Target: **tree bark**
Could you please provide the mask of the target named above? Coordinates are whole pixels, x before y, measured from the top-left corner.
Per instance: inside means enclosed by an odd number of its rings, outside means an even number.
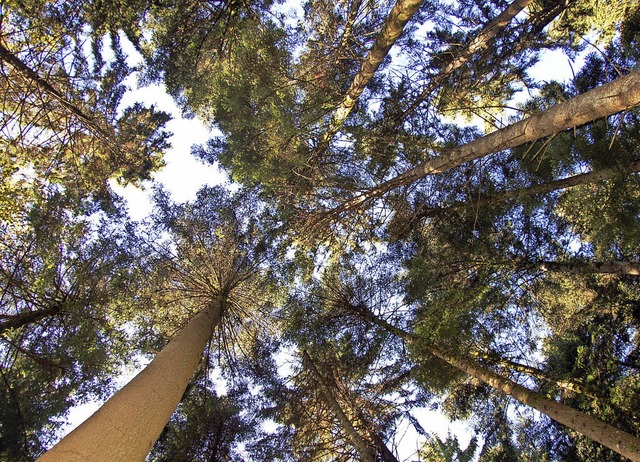
[[[10,329],[18,329],[28,324],[33,323],[50,316],[55,316],[61,312],[61,305],[52,305],[52,306],[38,310],[21,313],[14,315],[0,315],[1,322],[0,323],[0,335]]]
[[[533,408],[573,430],[578,432],[635,462],[640,462],[640,438],[618,429],[606,423],[533,391],[482,367],[474,363],[443,352],[433,345],[421,343],[427,352],[456,368],[489,385],[493,388]],[[360,312],[366,319],[411,343],[420,341],[419,337],[402,330],[378,318],[370,312],[362,310]]]
[[[213,300],[208,307],[195,315],[154,359],[151,363],[110,399],[87,420],[41,457],[39,462],[103,462],[144,461],[148,453],[179,403],[188,383],[200,360],[204,349],[214,329],[220,322],[222,313],[222,300]]]
[[[304,360],[307,362],[314,377],[326,402],[331,408],[340,422],[343,429],[347,435],[351,443],[358,452],[362,462],[375,462],[375,457],[373,451],[362,437],[353,426],[351,422],[344,412],[339,404],[324,381],[321,375],[307,352],[303,350],[302,352]]]
[[[415,101],[396,118],[398,122],[402,121],[422,103],[426,100],[433,91],[439,88],[452,73],[463,65],[478,51],[486,47],[491,39],[500,32],[512,21],[514,17],[535,0],[515,0],[495,18],[489,22],[467,46],[461,51],[453,56],[455,57],[447,64],[443,70],[433,77]]]
[[[372,47],[369,51],[358,73],[354,78],[342,101],[335,111],[326,132],[321,137],[320,145],[316,148],[316,152],[321,152],[327,147],[333,136],[340,128],[352,110],[360,96],[386,56],[393,45],[401,35],[405,26],[418,9],[423,0],[398,0],[386,19],[386,20]]]
[[[346,20],[344,30],[341,37],[340,41],[340,45],[338,46],[338,50],[344,50],[347,48],[349,40],[351,39],[352,33],[353,25],[360,10],[362,0],[353,0],[350,7]],[[338,64],[340,60],[338,56],[334,60],[334,65]]]
[[[399,462],[393,453],[388,447],[376,431],[369,431],[368,433],[371,440],[374,446],[377,450],[377,452],[383,462]],[[366,420],[361,411],[358,411],[358,414],[361,421],[366,422]]]
[[[470,351],[470,355],[477,358],[483,358],[498,366],[512,371],[524,373],[530,376],[554,385],[558,387],[571,392],[588,396],[592,398],[597,398],[594,394],[586,390],[584,385],[578,381],[567,379],[559,379],[549,376],[547,372],[535,367],[515,362],[507,359],[494,352],[484,352]]]
[[[468,207],[476,207],[495,204],[512,199],[538,194],[543,194],[562,189],[566,189],[578,186],[608,180],[629,173],[634,173],[640,171],[640,161],[634,161],[626,169],[613,168],[590,172],[527,187],[506,191],[489,196],[480,196],[472,201],[458,202],[442,208],[432,208],[422,210],[418,216],[420,218],[425,217],[434,216],[447,211]]]
[[[468,162],[509,148],[513,148],[532,141],[632,108],[640,104],[640,70],[634,70],[625,76],[584,93],[521,121],[465,144],[452,149],[438,157],[432,158],[417,166],[345,202],[332,211],[334,214],[356,209],[366,202],[399,187],[408,185],[427,176],[444,172]]]

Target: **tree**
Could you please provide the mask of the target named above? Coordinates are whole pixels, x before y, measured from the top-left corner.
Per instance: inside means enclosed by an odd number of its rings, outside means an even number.
[[[372,47],[365,58],[358,73],[354,78],[342,101],[335,111],[326,131],[322,136],[320,146],[326,146],[336,132],[344,122],[356,104],[358,99],[395,42],[402,33],[405,26],[420,6],[421,0],[398,0],[389,14]]]
[[[568,427],[579,432],[614,451],[633,460],[640,460],[638,452],[639,445],[639,438],[611,426],[605,423],[532,391],[512,381],[470,362],[448,354],[431,345],[420,345],[426,352],[444,361],[448,364],[486,383],[497,390],[511,396],[519,401],[532,407]],[[365,315],[370,321],[382,326],[411,342],[419,341],[419,337],[409,334],[365,313]]]
[[[236,443],[248,440],[258,430],[255,416],[241,415],[241,412],[249,407],[251,399],[247,387],[234,387],[221,396],[215,391],[215,385],[206,375],[210,370],[204,362],[185,392],[178,408],[163,431],[150,454],[148,459],[155,462],[166,461],[217,460],[243,460],[235,446]]]
[[[430,216],[450,210],[465,207],[478,207],[486,205],[491,205],[512,199],[518,199],[526,196],[549,193],[557,190],[566,189],[601,181],[615,178],[622,173],[626,173],[626,169],[621,172],[621,169],[615,167],[613,168],[579,174],[565,178],[521,188],[499,192],[489,196],[479,195],[472,202],[460,202],[452,204],[442,208],[425,208],[419,212],[419,217]],[[640,171],[640,161],[632,163],[627,170],[634,173]]]
[[[449,150],[440,156],[416,166],[360,195],[343,203],[333,213],[348,211],[357,207],[398,187],[405,186],[426,176],[444,172],[462,164],[510,147],[515,147],[561,131],[571,127],[575,127],[612,114],[632,108],[640,103],[639,85],[640,75],[637,71],[632,71],[626,76],[549,109],[537,115],[532,116],[466,144]]]
[[[339,421],[350,442],[357,450],[361,460],[368,462],[372,462],[375,460],[373,452],[367,443],[357,431],[325,383],[325,380],[319,372],[307,352],[303,351],[303,357],[311,371],[313,377],[327,405],[335,415]]]
[[[473,54],[488,46],[490,40],[506,26],[519,13],[532,3],[532,0],[515,0],[505,10],[484,26],[482,30],[471,40],[463,50],[450,53],[453,57],[439,73],[434,76],[416,99],[396,118],[401,121],[418,106],[427,99],[434,90],[443,85],[448,77],[457,69],[463,65],[471,58]]]
[[[2,16],[4,34],[0,50],[1,71],[3,79],[3,121],[0,129],[5,145],[4,150],[5,174],[11,182],[24,181],[23,171],[31,169],[36,173],[27,179],[38,188],[57,188],[80,202],[88,198],[108,204],[110,195],[108,180],[113,178],[124,184],[131,183],[138,184],[163,165],[162,157],[169,136],[162,128],[169,119],[168,114],[136,104],[126,108],[119,107],[125,91],[124,81],[132,72],[125,62],[125,56],[116,35],[110,43],[115,58],[107,65],[96,56],[97,63],[92,69],[83,50],[82,28],[70,18],[79,16],[81,24],[85,13],[77,4],[71,4],[63,14],[52,5],[22,7],[11,5]]]
[[[640,336],[638,148],[639,144],[638,0],[595,1],[503,0],[415,1],[307,0],[296,17],[287,16],[288,5],[267,1],[8,2],[1,11],[0,225],[4,238],[0,251],[0,457],[29,461],[53,441],[56,426],[71,405],[111,394],[111,380],[128,357],[156,356],[148,367],[89,420],[42,458],[47,459],[82,439],[79,458],[144,458],[156,439],[149,460],[348,460],[356,458],[396,462],[403,427],[412,427],[419,435],[417,456],[436,459],[621,461],[624,453],[638,461]],[[209,144],[192,149],[202,160],[219,163],[238,184],[204,188],[193,201],[178,205],[165,191],[156,190],[154,214],[142,225],[129,222],[109,182],[141,184],[160,166],[167,139],[161,128],[167,116],[142,106],[122,107],[125,85],[138,71],[142,82],[163,83],[186,115],[196,115],[218,131]],[[440,408],[449,419],[465,419],[475,439],[465,451],[454,437],[439,441],[422,428],[417,408]],[[571,64],[572,78],[559,83],[551,70],[540,76],[536,64],[548,51]],[[125,50],[134,47],[143,62],[133,70]]]
[[[171,204],[161,191],[157,197],[159,225],[171,231],[175,240],[159,253],[157,280],[150,298],[161,306],[165,302],[182,305],[183,310],[197,310],[188,322],[137,376],[103,405],[97,412],[45,454],[40,460],[56,460],[61,457],[80,460],[120,460],[124,457],[143,461],[180,401],[215,328],[222,323],[231,336],[237,327],[236,323],[244,317],[248,303],[260,303],[255,297],[259,289],[260,263],[268,244],[258,232],[257,224],[251,218],[234,215],[240,211],[232,207],[233,201],[222,188],[201,190],[195,203],[184,205],[179,209]],[[173,255],[170,246],[175,246],[178,252]]]
[[[32,460],[54,438],[58,422],[62,421],[70,407],[94,399],[100,399],[111,390],[112,376],[128,355],[126,336],[120,323],[112,316],[116,305],[124,298],[133,261],[138,257],[129,239],[122,218],[99,216],[75,216],[69,213],[66,200],[60,195],[37,199],[22,220],[2,224],[4,238],[0,250],[0,359],[3,368],[0,388],[4,405],[1,412],[0,453],[13,460]]]
[[[197,365],[213,330],[220,322],[222,311],[222,300],[212,300],[210,305],[193,318],[154,359],[148,366],[81,425],[38,459],[42,461],[63,459],[70,460],[120,460],[124,457],[134,460],[144,460],[177,406]]]

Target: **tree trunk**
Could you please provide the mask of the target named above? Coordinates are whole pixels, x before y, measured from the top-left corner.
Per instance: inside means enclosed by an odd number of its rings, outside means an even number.
[[[538,268],[545,271],[566,272],[576,274],[608,274],[627,275],[640,276],[640,264],[631,262],[620,262],[616,261],[606,262],[584,262],[580,261],[568,262],[560,262],[544,261],[535,263]]]
[[[640,439],[572,408],[526,388],[512,381],[479,366],[475,364],[444,353],[432,346],[428,346],[427,350],[433,355],[489,385],[495,389],[513,397],[520,402],[530,406],[567,427],[584,435],[618,453],[634,461],[640,461]]]
[[[513,148],[532,141],[632,108],[640,104],[640,70],[634,70],[625,76],[584,93],[521,121],[465,144],[452,149],[438,157],[432,158],[417,166],[347,201],[332,211],[333,214],[356,209],[366,202],[399,187],[408,185],[427,176],[444,172],[468,162],[509,148]]]
[[[362,462],[375,462],[375,457],[373,451],[353,426],[351,422],[344,412],[326,384],[307,352],[303,350],[302,352],[304,360],[308,364],[313,375],[327,403],[331,408],[340,422],[343,429],[347,435],[351,443],[358,452]]]
[[[27,79],[31,81],[52,98],[57,101],[71,114],[75,116],[84,123],[86,127],[90,129],[94,135],[102,140],[110,147],[112,143],[109,134],[97,124],[94,120],[66,98],[63,94],[52,86],[49,82],[44,79],[35,71],[28,66],[12,52],[0,44],[0,59],[8,64]]]
[[[316,152],[321,152],[327,147],[333,136],[340,128],[352,110],[360,96],[395,42],[403,32],[404,27],[420,6],[422,0],[398,0],[386,19],[384,24],[373,45],[362,64],[358,73],[354,78],[342,101],[335,111],[326,132],[322,136],[320,145],[316,148]]]
[[[426,100],[433,91],[441,87],[445,81],[452,73],[463,65],[478,51],[486,47],[491,39],[508,25],[516,15],[535,0],[515,0],[495,18],[489,22],[467,46],[461,51],[455,54],[453,59],[447,64],[443,70],[433,77],[415,101],[397,117],[397,122],[402,121],[422,103]]]
[[[41,457],[38,461],[93,462],[144,461],[147,455],[175,410],[202,356],[203,351],[214,329],[221,320],[222,302],[216,299],[205,309],[195,315],[154,359],[151,363],[110,399],[87,420]]]
[[[447,211],[452,210],[469,207],[476,207],[495,204],[512,199],[538,194],[543,194],[562,189],[566,189],[578,186],[608,180],[629,173],[634,173],[640,171],[640,161],[635,161],[624,169],[614,168],[590,172],[527,187],[506,191],[489,196],[480,196],[472,201],[458,202],[445,207],[425,209],[420,212],[418,218],[434,216]]]
[[[538,368],[531,366],[515,362],[507,359],[494,352],[484,352],[470,351],[470,356],[485,359],[494,364],[508,370],[524,373],[530,376],[554,385],[558,387],[571,392],[588,396],[592,398],[597,398],[594,394],[586,390],[584,384],[577,381],[568,379],[564,380],[555,378],[548,375],[548,373]]]
[[[399,462],[398,460],[382,439],[377,432],[372,430],[368,432],[370,438],[374,446],[377,450],[377,452],[383,462]],[[368,424],[368,423],[361,411],[357,412],[360,420]]]
[[[49,307],[38,310],[21,313],[14,315],[0,315],[1,322],[0,323],[0,335],[10,329],[18,329],[28,324],[33,323],[50,316],[54,316],[61,313],[61,305],[54,305]]]
[[[353,26],[360,10],[361,5],[363,0],[353,0],[350,7],[346,20],[344,30],[342,34],[338,48],[339,51],[345,50],[347,48],[349,40],[351,39]],[[336,56],[334,60],[334,65],[338,65],[340,60],[340,56]]]
[[[421,343],[424,348],[432,355],[444,361],[454,367],[489,385],[493,388],[531,407],[573,430],[636,462],[640,462],[640,439],[599,420],[526,388],[512,381],[469,361],[444,353],[433,345]],[[420,342],[420,338],[394,326],[378,318],[369,311],[359,311],[366,319],[411,343]]]

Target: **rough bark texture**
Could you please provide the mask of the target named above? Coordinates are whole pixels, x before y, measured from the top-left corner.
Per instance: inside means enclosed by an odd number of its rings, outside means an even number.
[[[640,171],[640,161],[635,161],[625,169],[614,168],[590,172],[527,187],[506,191],[489,196],[480,196],[472,201],[458,202],[446,207],[425,209],[420,213],[419,217],[425,217],[434,216],[449,210],[459,209],[466,207],[476,207],[495,204],[512,199],[538,194],[543,194],[558,190],[565,189],[587,184],[608,180],[628,173],[632,173]]]
[[[391,11],[375,41],[345,95],[343,100],[335,111],[328,128],[322,137],[318,151],[326,147],[335,133],[342,125],[355,105],[358,99],[375,73],[393,45],[401,35],[406,24],[419,8],[422,0],[398,0]]]
[[[526,388],[512,381],[471,362],[446,354],[434,346],[421,344],[431,355],[441,359],[456,368],[482,381],[497,390],[514,398],[524,404],[528,405],[569,428],[578,432],[635,462],[640,462],[640,439],[628,433],[574,409]],[[421,342],[418,337],[395,327],[368,312],[360,312],[366,319],[404,339],[409,342]]]
[[[43,462],[105,462],[144,461],[147,455],[177,406],[200,359],[213,330],[221,320],[221,302],[217,299],[192,319],[153,360],[149,365],[113,396],[85,422],[64,438],[37,461]]]
[[[597,419],[521,386],[512,381],[470,362],[451,356],[432,347],[427,347],[430,353],[451,365],[486,383],[495,389],[514,398],[522,403],[530,406],[560,423],[584,435],[633,461],[640,462],[640,439]]]
[[[396,188],[408,185],[429,175],[441,173],[473,160],[563,131],[569,128],[576,127],[636,106],[640,104],[640,70],[634,70],[625,76],[582,94],[538,114],[460,146],[452,149],[409,170],[346,202],[335,210],[340,212],[358,208],[361,204]]]
[[[478,51],[486,47],[491,39],[508,25],[516,15],[535,0],[515,0],[502,12],[495,18],[489,22],[467,46],[461,51],[455,54],[453,59],[447,64],[443,70],[431,79],[429,83],[418,97],[398,118],[400,121],[405,119],[407,115],[414,111],[421,103],[427,99],[432,92],[441,86],[452,73],[463,65]]]
[[[364,439],[360,435],[354,427],[325,383],[322,377],[307,352],[303,351],[303,356],[309,367],[317,383],[326,402],[331,408],[340,422],[343,429],[347,435],[351,443],[358,452],[362,462],[375,462],[375,457],[372,450]]]

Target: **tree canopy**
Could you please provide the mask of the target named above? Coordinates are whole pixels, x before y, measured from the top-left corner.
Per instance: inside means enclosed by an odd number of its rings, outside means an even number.
[[[640,2],[636,0],[357,0],[282,2],[263,0],[11,1],[0,3],[0,349],[0,460],[30,461],[75,451],[98,452],[77,435],[100,433],[100,415],[111,415],[113,402],[137,401],[120,411],[142,428],[147,410],[156,427],[134,457],[155,461],[337,461],[640,461]],[[229,183],[203,186],[193,199],[180,204],[154,178],[170,145],[169,114],[126,97],[132,85],[162,84],[185,117],[198,117],[213,134],[207,143],[192,146],[191,155],[226,172]],[[121,370],[152,358],[156,358],[132,383],[152,385],[134,399],[129,384],[105,404],[97,418],[59,443],[59,429],[73,406],[111,397]],[[153,211],[138,223],[128,217],[125,201],[112,190],[113,183],[153,189]],[[424,416],[434,410],[465,425],[465,435],[429,427]],[[139,439],[133,425],[120,450]]]

